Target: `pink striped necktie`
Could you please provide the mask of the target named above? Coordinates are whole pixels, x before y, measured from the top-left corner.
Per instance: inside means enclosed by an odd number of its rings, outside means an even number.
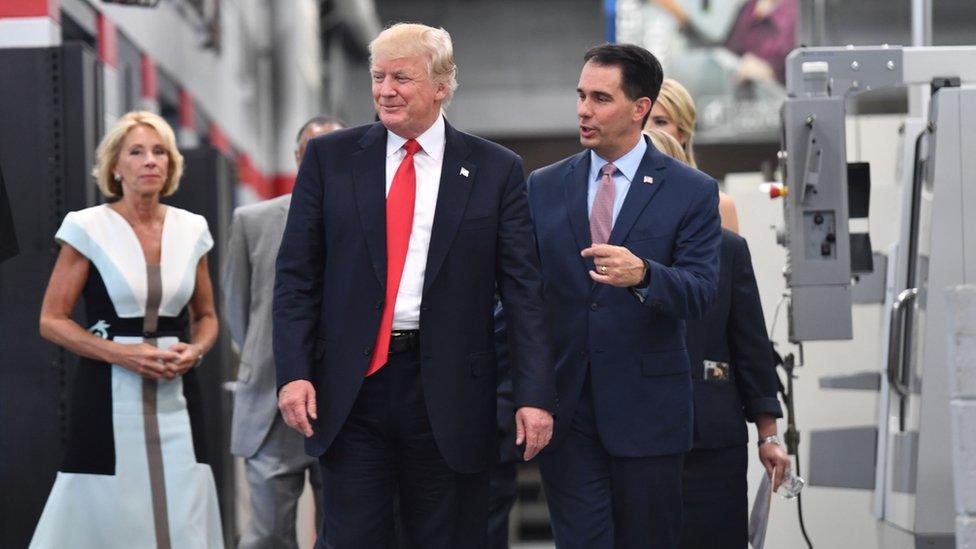
[[[592,207],[590,218],[591,239],[593,244],[604,244],[608,242],[612,227],[615,196],[615,184],[612,176],[618,169],[611,163],[607,163],[601,169],[601,180]]]

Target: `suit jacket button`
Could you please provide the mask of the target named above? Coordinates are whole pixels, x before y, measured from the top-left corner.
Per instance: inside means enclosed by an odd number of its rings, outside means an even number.
[[[430,307],[426,305],[422,305],[421,307],[421,311],[425,311],[425,312],[430,310]]]
[[[590,309],[593,311],[594,311],[598,310],[599,306],[600,305],[596,302],[594,302],[590,305]]]
[[[372,348],[369,346],[367,346],[363,348],[363,355],[366,356],[370,356],[372,353]]]
[[[375,304],[375,309],[377,310],[381,310],[383,305],[383,301],[382,300],[378,300]]]

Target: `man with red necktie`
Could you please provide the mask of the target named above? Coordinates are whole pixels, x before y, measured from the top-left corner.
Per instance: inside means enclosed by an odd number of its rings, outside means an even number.
[[[556,399],[540,269],[519,157],[501,146],[455,130],[441,115],[457,84],[450,37],[446,31],[416,24],[397,24],[385,30],[370,44],[372,91],[379,122],[312,139],[299,171],[277,263],[274,306],[274,350],[279,390],[279,407],[286,423],[306,436],[306,452],[322,457],[325,517],[317,547],[388,547],[391,541],[394,496],[399,496],[401,547],[447,548],[484,547],[487,537],[488,467],[496,455],[496,371],[492,326],[496,287],[506,308],[513,375],[517,444],[524,444],[523,458],[530,459],[549,442]]]

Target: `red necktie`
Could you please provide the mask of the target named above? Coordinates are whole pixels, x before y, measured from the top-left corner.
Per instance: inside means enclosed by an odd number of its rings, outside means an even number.
[[[393,179],[386,201],[386,235],[387,269],[386,289],[381,321],[369,367],[365,375],[370,377],[387,363],[395,303],[405,263],[413,220],[416,190],[416,173],[414,165],[414,154],[422,149],[415,139],[409,139],[403,147],[406,153]]]

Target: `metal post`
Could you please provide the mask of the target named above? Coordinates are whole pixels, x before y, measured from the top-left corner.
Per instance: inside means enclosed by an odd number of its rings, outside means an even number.
[[[911,17],[912,45],[918,47],[932,45],[932,0],[911,0]],[[918,118],[926,116],[931,93],[930,88],[926,85],[909,86],[909,116]]]
[[[917,47],[920,46],[932,46],[932,0],[912,0],[912,45]]]

